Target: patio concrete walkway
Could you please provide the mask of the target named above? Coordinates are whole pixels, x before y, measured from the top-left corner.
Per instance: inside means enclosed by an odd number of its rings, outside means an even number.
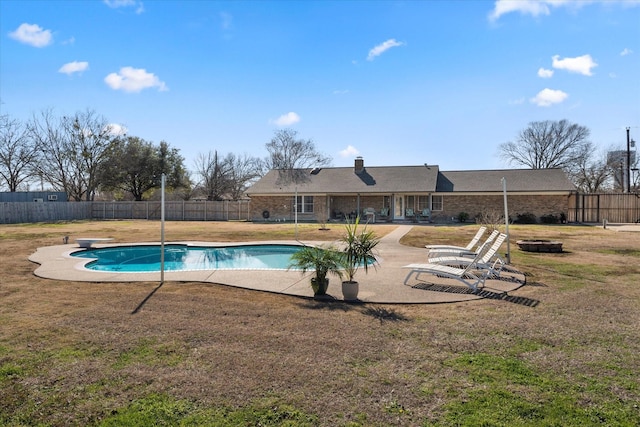
[[[400,225],[395,230],[383,237],[377,248],[380,264],[366,274],[361,269],[355,278],[360,282],[359,298],[361,302],[378,303],[446,303],[491,298],[504,299],[510,297],[507,293],[515,290],[524,285],[525,277],[520,273],[504,273],[501,280],[487,280],[483,290],[475,295],[459,282],[436,277],[429,277],[429,283],[414,280],[407,285],[403,284],[410,269],[401,268],[410,263],[427,262],[427,249],[408,247],[400,244],[399,240],[411,229],[412,225]],[[197,271],[165,272],[164,281],[181,282],[205,282],[311,298],[313,294],[309,281],[310,273],[304,276],[298,271],[264,270],[209,270]],[[119,273],[92,271],[82,267],[89,260],[69,256],[71,252],[79,250],[77,243],[40,248],[28,258],[31,261],[41,265],[34,271],[38,277],[61,280],[88,282],[119,282],[160,281],[160,273]],[[330,283],[327,293],[331,299],[342,300],[341,282],[338,277],[330,276]],[[170,242],[207,246],[228,246],[228,243],[194,242]],[[298,243],[280,241],[262,242],[245,242],[241,244],[290,243]],[[117,246],[117,244],[96,244],[95,247]],[[320,244],[329,242],[303,242],[307,244]]]

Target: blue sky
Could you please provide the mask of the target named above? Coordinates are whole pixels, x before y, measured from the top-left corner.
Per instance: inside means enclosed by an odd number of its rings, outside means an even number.
[[[630,126],[632,138],[640,141],[640,0],[612,1],[355,1],[161,1],[113,0],[58,1],[0,0],[0,106],[2,113],[24,120],[49,107],[61,115],[92,109],[131,134],[159,144],[162,139],[179,149],[188,168],[193,170],[196,156],[211,151],[266,157],[265,145],[277,129],[287,127],[314,141],[319,151],[333,157],[333,166],[351,166],[355,156],[362,156],[368,166],[438,164],[443,170],[490,169],[509,167],[497,156],[499,144],[513,139],[532,121],[565,119],[589,127],[592,142],[601,150],[626,145],[626,128]]]

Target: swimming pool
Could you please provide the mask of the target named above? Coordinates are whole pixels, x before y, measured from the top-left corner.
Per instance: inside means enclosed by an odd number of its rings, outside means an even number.
[[[219,270],[224,269],[258,269],[285,270],[289,268],[291,255],[302,248],[298,245],[274,244],[247,245],[216,247],[192,246],[180,244],[167,244],[165,248],[165,271]],[[161,245],[136,245],[88,249],[72,253],[74,257],[94,259],[85,265],[86,269],[109,272],[159,272],[161,268],[160,262],[161,254]]]

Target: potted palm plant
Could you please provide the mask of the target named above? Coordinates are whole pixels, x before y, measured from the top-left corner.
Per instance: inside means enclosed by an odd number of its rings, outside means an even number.
[[[359,283],[353,279],[357,271],[361,268],[367,273],[370,266],[376,267],[377,261],[374,250],[380,241],[373,231],[367,230],[366,224],[361,230],[358,229],[359,223],[359,217],[357,217],[353,223],[347,223],[345,227],[345,233],[341,240],[344,245],[342,256],[342,264],[347,281],[342,281],[342,289],[344,300],[357,300],[359,289]]]
[[[315,271],[315,276],[311,278],[311,284],[315,297],[326,295],[329,282],[328,273],[334,273],[341,279],[343,274],[341,267],[342,254],[338,250],[333,247],[305,246],[291,256],[291,263],[289,268],[299,268],[303,275],[312,270]]]

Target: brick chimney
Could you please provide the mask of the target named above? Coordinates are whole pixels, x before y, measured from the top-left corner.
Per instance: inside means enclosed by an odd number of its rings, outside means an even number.
[[[362,157],[361,156],[357,156],[355,160],[354,171],[357,174],[359,174],[363,172],[364,170],[364,161]]]

